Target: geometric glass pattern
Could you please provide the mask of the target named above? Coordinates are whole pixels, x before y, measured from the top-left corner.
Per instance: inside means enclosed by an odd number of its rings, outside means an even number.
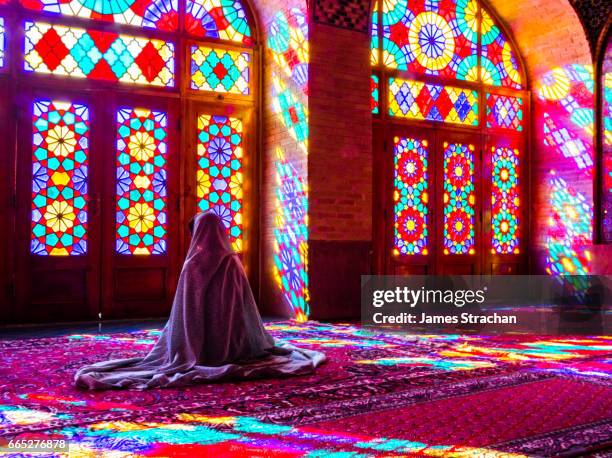
[[[427,225],[428,211],[428,148],[428,142],[424,140],[419,140],[412,138],[394,138],[394,251],[398,254],[406,255],[419,254],[428,255],[428,229]]]
[[[487,127],[510,129],[519,132],[523,131],[523,99],[520,97],[514,97],[510,95],[487,94]]]
[[[519,132],[523,130],[523,119],[522,98],[518,97],[494,94],[487,93],[486,97],[487,113],[487,128],[502,128],[514,130]]]
[[[602,67],[603,82],[602,87],[603,94],[602,98],[603,136],[603,152],[602,171],[603,175],[601,192],[602,200],[601,222],[602,236],[603,240],[607,242],[612,242],[612,37],[608,43]]]
[[[519,254],[519,179],[518,174],[519,150],[505,147],[492,147],[492,197],[492,224],[492,252],[499,254]]]
[[[444,254],[473,254],[475,241],[474,217],[475,213],[474,162],[474,146],[457,143],[449,144],[445,142],[443,155],[444,163],[443,169],[444,179]]]
[[[168,126],[166,113],[144,109],[121,108],[117,112],[117,137],[116,141],[117,153],[116,176],[116,250],[118,254],[139,255],[164,254],[166,250],[167,216],[166,166]]]
[[[297,8],[292,8],[288,13],[282,12],[278,12],[268,28],[269,37],[267,43],[270,50],[275,61],[305,94],[307,94],[308,84],[308,67],[309,57],[308,26],[307,15],[301,10]]]
[[[177,29],[178,21],[178,0],[81,0],[20,0],[23,6],[30,9],[69,16],[77,16],[83,18],[94,19],[112,23],[154,28],[158,30],[173,31]]]
[[[0,68],[4,66],[4,62],[5,48],[6,47],[5,40],[5,35],[4,20],[1,16],[0,19]]]
[[[478,75],[477,64],[478,24],[477,17],[478,6],[476,0],[446,0],[440,1],[418,0],[413,1],[403,0],[382,0],[382,33],[383,63],[387,68],[423,74],[436,75],[447,78],[475,81]]]
[[[274,237],[274,278],[290,307],[296,321],[301,322],[307,321],[309,309],[308,275],[307,271],[308,239],[308,226],[307,222],[308,208],[308,200],[307,187],[293,165],[287,161],[281,149],[278,147],[276,166],[276,207]]]
[[[185,20],[185,25],[186,31],[192,35],[204,38],[213,38],[241,43],[245,45],[252,45],[251,33],[247,17],[245,10],[240,1],[236,0],[187,0]]]
[[[221,218],[229,234],[233,249],[237,252],[242,252],[242,216],[243,180],[242,169],[243,147],[243,125],[240,119],[223,116],[209,115],[200,115],[198,119],[198,128],[197,151],[198,160],[197,175],[197,198],[199,210],[203,212],[211,211]]]
[[[371,39],[370,46],[370,60],[371,66],[377,66],[379,62],[379,22],[378,1],[376,0],[374,2],[371,19],[371,26],[370,35]]]
[[[65,256],[87,254],[87,193],[89,141],[89,111],[85,105],[73,103],[44,100],[34,100],[33,108],[32,167],[33,173],[32,178],[31,253],[38,255]]]
[[[191,89],[198,90],[247,95],[250,93],[249,88],[249,65],[250,57],[249,53],[218,48],[214,49],[206,46],[191,46]]]
[[[395,78],[389,78],[389,115],[420,120],[430,120],[477,126],[478,122],[478,94],[476,90],[464,89]]]
[[[173,44],[158,40],[83,29],[36,22],[25,22],[25,70],[74,77],[117,82],[126,82],[170,87],[174,86],[174,48]]]
[[[373,74],[370,81],[371,101],[371,110],[373,114],[379,114],[379,80],[378,76]]]
[[[502,86],[517,89],[521,89],[522,85],[518,61],[510,43],[488,13],[482,8],[482,31],[481,76],[483,83],[495,86]]]

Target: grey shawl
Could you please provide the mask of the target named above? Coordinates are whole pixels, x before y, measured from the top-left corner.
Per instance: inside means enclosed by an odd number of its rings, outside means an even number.
[[[231,248],[226,231],[220,218],[211,212],[196,216],[192,222],[192,239],[180,276],[170,316],[157,343],[145,357],[113,360],[98,363],[81,368],[74,376],[77,387],[91,389],[172,387],[220,380],[286,376],[310,373],[326,359],[324,354],[287,345],[275,346],[274,340],[264,328],[242,264]]]

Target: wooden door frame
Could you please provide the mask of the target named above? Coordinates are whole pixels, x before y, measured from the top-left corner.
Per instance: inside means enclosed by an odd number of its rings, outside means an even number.
[[[197,120],[200,114],[222,115],[241,119],[243,124],[243,159],[242,163],[243,177],[243,210],[242,214],[243,228],[243,251],[241,255],[241,259],[247,273],[255,297],[258,297],[260,285],[258,280],[259,276],[260,243],[259,228],[260,199],[259,166],[260,159],[257,153],[257,130],[256,107],[249,103],[229,105],[217,104],[206,101],[192,99],[187,101],[184,118],[184,131],[183,180],[185,221],[187,222],[198,212],[196,195],[197,187],[195,170],[197,170]],[[185,243],[184,250],[188,247],[190,235],[186,224],[183,230]]]
[[[106,156],[101,174],[105,177],[103,181],[102,208],[104,224],[102,242],[102,285],[101,312],[103,318],[126,318],[133,315],[129,311],[137,310],[137,316],[158,316],[167,314],[170,308],[176,285],[180,244],[178,231],[180,210],[180,143],[179,102],[177,98],[157,97],[152,95],[126,94],[111,94],[105,104],[104,122],[106,131],[114,133],[104,138]],[[167,180],[166,212],[167,216],[166,253],[162,255],[125,255],[116,253],[116,168],[117,164],[116,135],[117,130],[116,119],[117,111],[122,108],[142,108],[154,111],[161,111],[167,114],[166,166]],[[163,286],[165,293],[163,299],[142,298],[125,293],[121,297],[117,281],[122,271],[157,268],[163,270]]]
[[[443,234],[443,204],[442,200],[443,170],[443,144],[445,140],[449,142],[469,142],[474,144],[475,176],[474,180],[476,201],[475,216],[475,258],[464,255],[453,256],[455,262],[475,264],[474,274],[504,273],[493,270],[493,266],[500,263],[516,265],[516,271],[506,273],[521,273],[526,268],[528,259],[529,227],[528,217],[529,211],[529,139],[525,132],[514,132],[504,129],[488,129],[427,122],[399,120],[387,120],[376,117],[373,121],[373,186],[374,192],[373,221],[384,221],[381,225],[373,224],[374,272],[378,274],[393,274],[391,250],[394,242],[394,225],[393,178],[394,168],[393,155],[394,135],[416,137],[430,140],[428,160],[429,178],[429,238],[429,260],[424,256],[406,256],[404,264],[416,267],[415,272],[419,272],[418,266],[425,266],[428,273],[439,274],[445,257],[442,252]],[[491,185],[490,154],[487,149],[494,143],[513,145],[521,151],[520,168],[522,179],[519,190],[521,201],[521,235],[519,255],[495,255],[490,252],[490,220],[491,216],[490,199]],[[528,110],[528,101],[524,99],[524,109]]]
[[[16,122],[17,128],[17,165],[16,176],[15,247],[15,293],[16,311],[14,318],[20,321],[44,318],[60,321],[74,316],[84,319],[96,318],[100,305],[99,261],[101,254],[101,211],[95,207],[95,200],[100,191],[102,177],[98,174],[92,174],[88,172],[96,169],[101,156],[99,140],[104,137],[103,127],[96,122],[100,112],[99,102],[91,94],[73,90],[25,87],[19,89],[16,104],[18,114]],[[68,101],[87,105],[89,112],[89,132],[87,198],[87,254],[83,256],[35,256],[30,253],[32,189],[32,114],[33,102],[38,99],[47,99],[57,101]],[[28,279],[34,271],[69,270],[79,266],[86,274],[86,305],[79,301],[54,301],[44,302],[34,305],[30,299],[31,284]],[[86,308],[82,313],[70,313],[79,305]],[[58,308],[62,308],[58,317]],[[38,311],[31,310],[38,307]]]

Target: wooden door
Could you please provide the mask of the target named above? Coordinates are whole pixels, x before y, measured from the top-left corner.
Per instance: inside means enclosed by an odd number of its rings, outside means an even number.
[[[451,129],[431,129],[411,126],[393,125],[387,132],[383,160],[378,166],[384,168],[382,184],[384,199],[385,238],[382,245],[385,253],[385,273],[396,275],[464,275],[477,274],[482,271],[484,240],[482,216],[484,197],[481,161],[481,143],[479,135]]]
[[[484,149],[482,200],[484,204],[483,215],[483,238],[485,245],[483,252],[483,274],[519,274],[525,271],[527,260],[527,208],[528,158],[524,139],[520,136],[500,135],[493,134],[488,136]]]
[[[105,130],[114,133],[104,138],[104,159],[101,172],[105,177],[102,196],[103,231],[102,246],[102,318],[116,318],[162,316],[168,313],[172,302],[178,269],[179,239],[178,235],[180,207],[179,178],[179,127],[177,103],[174,99],[147,96],[143,98],[123,94],[109,97],[104,107],[103,121]]]
[[[438,240],[436,255],[436,273],[444,275],[473,275],[481,272],[481,254],[483,249],[482,222],[482,178],[480,162],[481,149],[479,135],[450,130],[440,129],[437,134],[435,161],[436,165],[435,185],[437,191],[435,203],[436,213],[435,217]]]
[[[103,139],[105,134],[99,121],[100,105],[91,95],[75,92],[47,90],[22,90],[15,103],[19,114],[17,133],[15,256],[16,260],[16,287],[17,309],[14,318],[20,321],[26,321],[90,319],[96,316],[99,309],[100,291],[101,193],[103,176],[101,172],[104,161]]]
[[[257,192],[258,172],[256,165],[252,112],[252,108],[236,105],[228,106],[190,101],[186,111],[187,126],[186,133],[187,154],[184,162],[185,189],[185,221],[189,221],[198,212],[213,211],[221,217],[228,232],[234,250],[239,253],[243,264],[254,288],[257,284],[258,222],[258,208]]]
[[[435,203],[438,192],[434,179],[436,175],[435,140],[434,131],[427,129],[418,129],[395,125],[390,132],[390,137],[387,141],[384,162],[386,173],[385,187],[386,203],[385,208],[386,230],[387,272],[397,275],[427,275],[435,272],[435,262],[439,238],[435,229],[436,213]]]

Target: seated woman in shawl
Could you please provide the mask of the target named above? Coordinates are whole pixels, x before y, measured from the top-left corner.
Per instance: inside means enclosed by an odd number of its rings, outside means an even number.
[[[213,213],[198,214],[191,223],[192,239],[180,277],[170,317],[157,343],[145,357],[105,361],[81,368],[75,376],[76,386],[89,389],[173,387],[204,382],[233,379],[309,374],[325,360],[325,355],[319,352],[301,349],[286,344],[276,346],[273,339],[263,326],[252,291],[238,256],[232,251],[226,231],[220,218]]]

